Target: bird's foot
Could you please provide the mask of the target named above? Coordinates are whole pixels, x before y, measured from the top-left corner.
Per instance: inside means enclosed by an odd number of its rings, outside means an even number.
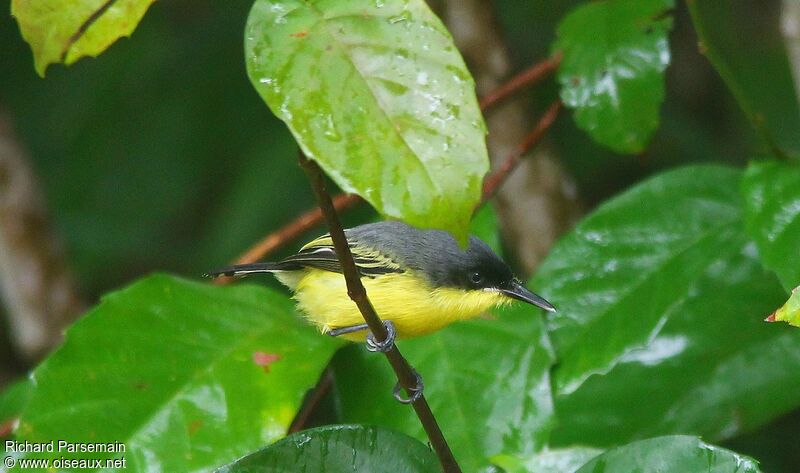
[[[396,330],[393,323],[389,320],[384,320],[383,323],[387,331],[387,336],[385,340],[381,341],[376,340],[373,333],[369,333],[366,338],[366,343],[368,351],[385,353],[389,351],[394,347],[394,343],[396,336]]]
[[[399,402],[405,404],[410,404],[415,402],[421,398],[424,388],[423,380],[417,371],[412,369],[416,380],[416,386],[408,390],[410,397],[404,398],[401,393],[402,387],[399,382],[393,387],[393,397]]]

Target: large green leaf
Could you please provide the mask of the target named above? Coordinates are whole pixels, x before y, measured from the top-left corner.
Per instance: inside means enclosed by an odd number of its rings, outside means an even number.
[[[577,442],[600,446],[609,446],[646,437],[676,433],[691,433],[715,440],[724,439],[759,426],[800,405],[796,394],[800,388],[800,336],[792,327],[763,323],[764,316],[780,304],[785,296],[776,278],[761,267],[752,243],[745,243],[731,254],[719,254],[674,306],[663,315],[667,323],[645,347],[631,350],[621,357],[616,367],[604,376],[589,378],[578,390],[567,396],[555,397],[559,424],[552,434],[555,445],[569,446]]]
[[[600,207],[554,248],[537,275],[537,288],[561,309],[550,318],[551,334],[560,361],[555,377],[561,395],[555,398],[559,423],[553,434],[553,444],[566,446],[578,443],[606,446],[648,436],[689,432],[721,439],[762,424],[798,405],[793,386],[800,389],[800,337],[787,328],[762,323],[763,316],[778,306],[785,296],[776,279],[761,267],[754,244],[746,239],[738,191],[741,172],[719,166],[694,166],[663,174],[643,183]]]
[[[424,379],[426,396],[459,463],[465,471],[476,471],[489,463],[488,458],[501,453],[525,456],[533,454],[546,444],[552,420],[549,369],[553,360],[540,315],[527,305],[501,312],[496,320],[478,320],[456,324],[432,335],[399,342],[402,352]],[[418,420],[410,408],[395,402],[390,393],[396,379],[383,358],[366,352],[358,346],[342,351],[333,360],[343,417],[347,422],[377,423],[402,431],[424,440],[425,435]]]
[[[305,153],[320,164],[342,189],[360,194],[386,216],[400,218],[418,226],[443,228],[464,235],[472,210],[479,200],[481,179],[488,169],[484,124],[475,98],[474,83],[445,28],[422,0],[383,0],[372,3],[354,0],[256,0],[246,26],[246,59],[250,80],[275,114],[286,122]]]
[[[667,436],[639,441],[610,450],[598,456],[579,469],[577,473],[627,473],[634,472],[667,473],[675,472],[688,473],[759,473],[758,463],[747,457],[725,449],[704,443],[696,437],[682,436]]]
[[[314,385],[338,343],[329,337],[323,337],[297,318],[287,297],[253,285],[221,288],[159,275],[141,281],[108,297],[68,331],[64,345],[33,372],[35,391],[22,416],[16,436],[33,442],[61,439],[73,442],[123,442],[127,448],[125,455],[128,471],[196,471],[218,466],[283,436],[307,389]],[[106,454],[97,453],[93,458],[103,458]]]
[[[562,99],[567,106],[574,109],[576,125],[588,133],[598,142],[622,153],[633,153],[643,150],[658,125],[660,105],[664,97],[664,84],[663,73],[670,59],[667,35],[672,23],[668,10],[673,7],[673,0],[605,0],[586,4],[571,12],[558,27],[558,39],[552,49],[563,52],[563,59],[558,72]]]
[[[720,75],[759,134],[763,142],[775,151],[796,156],[800,154],[800,109],[784,44],[776,14],[772,28],[763,28],[764,21],[752,21],[751,15],[759,13],[765,6],[743,0],[732,1],[694,0],[687,3],[700,43],[700,50],[709,60]]]
[[[438,459],[427,446],[408,436],[381,428],[352,425],[335,425],[299,432],[257,452],[251,454],[217,470],[217,473],[317,473],[321,472],[332,473],[434,473],[440,471]]]
[[[800,166],[794,163],[770,162],[752,162],[746,171],[742,184],[745,203],[745,214],[748,232],[757,244],[763,263],[769,268],[776,272],[787,290],[800,285]]]
[[[39,75],[44,76],[47,65],[62,62],[68,65],[85,56],[96,56],[100,54],[119,38],[130,35],[154,0],[11,0],[11,15],[16,17],[22,36],[30,45],[33,51],[35,67]]]
[[[690,288],[710,268],[721,260],[740,251],[745,241],[738,194],[740,171],[718,166],[694,166],[662,174],[639,185],[600,207],[554,248],[538,272],[535,280],[543,295],[560,309],[548,320],[559,361],[555,375],[555,384],[561,395],[572,392],[591,375],[606,373],[632,350],[646,346],[668,319],[672,309],[690,296]]]

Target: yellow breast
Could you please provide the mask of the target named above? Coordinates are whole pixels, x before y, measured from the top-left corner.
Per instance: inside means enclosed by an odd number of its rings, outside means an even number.
[[[453,288],[432,288],[425,279],[407,271],[403,273],[391,273],[372,278],[361,278],[368,295],[379,316],[384,320],[392,320],[400,338],[414,337],[436,331],[455,321],[475,317],[490,308],[511,301],[498,292],[479,290],[465,290]],[[324,332],[331,329],[363,324],[364,320],[356,305],[348,297],[344,278],[341,274],[315,269],[307,269],[297,282],[294,297],[306,317]],[[342,336],[353,341],[364,341],[364,331]]]

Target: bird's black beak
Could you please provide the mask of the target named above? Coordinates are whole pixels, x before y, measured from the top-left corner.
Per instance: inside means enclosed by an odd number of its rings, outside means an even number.
[[[532,292],[522,285],[519,281],[515,279],[511,283],[509,288],[499,290],[507,296],[530,304],[546,310],[550,312],[554,312],[556,311],[555,307],[543,298]]]

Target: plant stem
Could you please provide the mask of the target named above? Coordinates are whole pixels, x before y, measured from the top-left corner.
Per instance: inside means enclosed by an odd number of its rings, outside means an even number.
[[[355,302],[377,342],[385,341],[388,335],[386,328],[376,313],[363,286],[337,213],[326,188],[322,172],[317,164],[300,152],[299,161],[307,175],[327,225],[346,282],[349,297]],[[424,429],[445,473],[460,473],[461,471],[423,394],[412,405]],[[395,345],[385,355],[397,376],[398,380],[409,396],[417,385],[417,379],[414,371]]]
[[[479,103],[480,109],[484,112],[493,106],[513,95],[523,88],[533,85],[553,73],[559,67],[562,57],[562,53],[558,52],[554,56],[539,62],[535,64],[515,75],[509,80],[481,98]]]

